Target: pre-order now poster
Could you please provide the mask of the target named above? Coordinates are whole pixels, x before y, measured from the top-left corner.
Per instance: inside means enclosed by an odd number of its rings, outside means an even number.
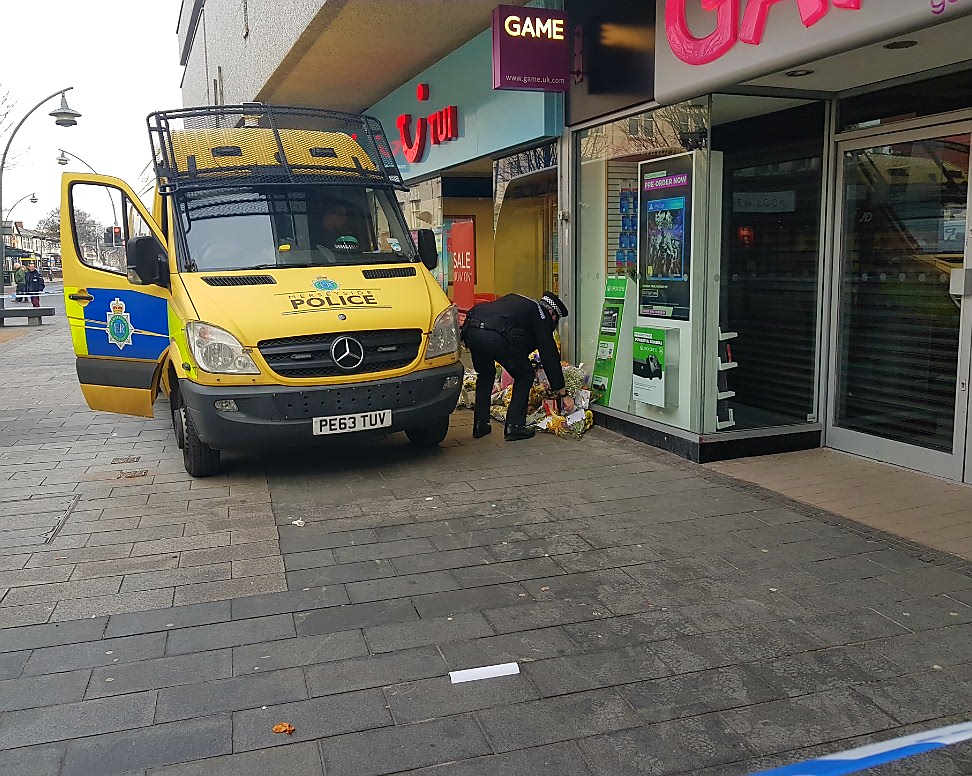
[[[639,163],[639,311],[640,315],[678,320],[689,320],[691,281],[691,238],[693,167],[693,156],[689,153],[666,158]]]

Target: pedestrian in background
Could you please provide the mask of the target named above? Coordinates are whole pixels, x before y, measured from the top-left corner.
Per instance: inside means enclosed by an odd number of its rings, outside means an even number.
[[[470,351],[477,377],[473,437],[480,438],[490,433],[490,404],[495,375],[495,363],[500,363],[514,379],[512,395],[507,414],[504,438],[508,441],[524,440],[534,436],[534,429],[525,427],[530,390],[536,376],[528,355],[538,350],[551,390],[566,395],[561,359],[553,334],[560,319],[568,316],[568,308],[554,293],[547,291],[539,301],[517,294],[509,294],[497,300],[476,305],[469,311],[463,326],[463,338]],[[568,411],[573,407],[569,397],[566,401]]]
[[[16,302],[21,303],[26,302],[26,298],[24,297],[24,293],[26,290],[26,272],[23,266],[18,262],[13,264],[14,270],[13,276],[15,285]]]
[[[36,308],[40,306],[39,293],[44,291],[45,283],[43,277],[34,264],[29,264],[27,270],[25,279],[26,291],[30,296],[31,305]]]

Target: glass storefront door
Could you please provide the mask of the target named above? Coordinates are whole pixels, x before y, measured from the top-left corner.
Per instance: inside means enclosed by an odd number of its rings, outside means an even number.
[[[971,126],[960,125],[884,135],[840,144],[839,262],[835,271],[834,320],[829,421],[826,439],[829,446],[953,479],[962,479],[967,452],[966,430],[972,302],[950,295],[950,276],[968,267],[967,249]]]

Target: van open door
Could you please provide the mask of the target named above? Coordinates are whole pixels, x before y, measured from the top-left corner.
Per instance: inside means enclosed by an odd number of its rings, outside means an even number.
[[[77,372],[83,393],[90,409],[152,418],[161,364],[170,343],[168,317],[170,295],[167,271],[162,271],[154,284],[144,284],[136,273],[129,273],[126,249],[137,238],[154,241],[161,267],[167,268],[164,235],[132,190],[123,181],[106,176],[70,173],[62,177],[61,216],[61,247],[66,311],[77,361]]]

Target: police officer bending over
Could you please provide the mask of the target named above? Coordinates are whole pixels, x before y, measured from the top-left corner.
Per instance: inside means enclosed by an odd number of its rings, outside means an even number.
[[[495,377],[495,362],[499,362],[514,379],[512,395],[506,418],[505,439],[511,442],[534,437],[535,430],[526,427],[526,416],[530,390],[536,375],[529,359],[530,352],[538,351],[551,388],[562,396],[566,396],[564,377],[559,353],[553,335],[561,318],[567,317],[568,309],[554,293],[547,291],[539,301],[517,294],[509,294],[495,301],[475,305],[469,312],[463,327],[464,340],[471,353],[473,364],[477,374],[473,437],[480,438],[491,432],[489,420],[492,389]],[[572,400],[568,397],[564,399],[567,412],[573,409]]]

